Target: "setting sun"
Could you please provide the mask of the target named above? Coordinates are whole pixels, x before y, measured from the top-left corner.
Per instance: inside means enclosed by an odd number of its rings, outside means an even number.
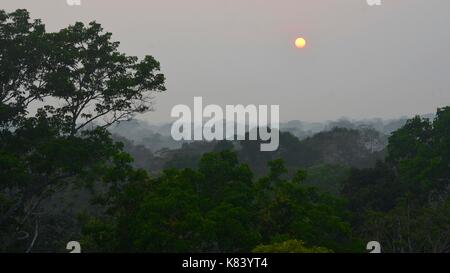
[[[306,45],[306,40],[304,38],[300,37],[301,38],[297,38],[295,41],[295,46],[298,48],[304,48]]]

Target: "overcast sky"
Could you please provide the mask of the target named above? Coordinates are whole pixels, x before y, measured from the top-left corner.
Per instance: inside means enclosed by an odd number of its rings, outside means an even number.
[[[157,96],[156,111],[142,117],[154,122],[170,121],[170,109],[177,104],[193,105],[193,96],[203,96],[205,104],[280,104],[281,120],[321,121],[345,117],[361,119],[375,117],[390,118],[435,112],[436,108],[450,104],[450,0],[384,0],[380,7],[371,7],[363,0],[132,0],[82,0],[81,7],[69,7],[64,0],[1,0],[0,8],[10,11],[19,8],[27,8],[34,18],[42,18],[49,31],[55,31],[77,21],[87,22],[95,20],[114,34],[113,38],[121,42],[121,51],[138,56],[153,55],[160,61],[167,78],[167,93]],[[296,49],[293,45],[296,36],[303,36],[309,41],[306,49]]]

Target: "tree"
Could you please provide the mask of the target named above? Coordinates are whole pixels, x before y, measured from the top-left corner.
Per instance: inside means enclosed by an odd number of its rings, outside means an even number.
[[[369,240],[379,240],[385,252],[449,252],[448,234],[450,229],[448,218],[448,203],[450,199],[450,163],[449,159],[450,113],[450,107],[445,107],[437,110],[436,118],[432,121],[417,116],[408,121],[403,127],[394,132],[389,139],[388,150],[388,156],[385,163],[378,163],[375,168],[363,170],[353,170],[348,180],[344,183],[342,194],[349,199],[348,208],[354,213],[353,228],[360,236]]]
[[[270,162],[270,171],[267,176],[255,181],[252,173],[247,165],[239,163],[236,153],[225,150],[206,154],[201,158],[197,170],[188,169],[180,170],[165,170],[161,176],[149,179],[145,182],[130,183],[119,189],[108,193],[105,198],[110,207],[109,214],[103,217],[94,217],[87,221],[84,230],[85,244],[91,251],[170,252],[243,252],[250,251],[260,244],[276,243],[289,240],[302,240],[308,245],[320,245],[338,251],[353,251],[358,242],[353,240],[347,221],[344,208],[340,200],[301,184],[307,176],[304,170],[298,171],[293,180],[286,180],[282,177],[286,170],[281,159]],[[104,239],[113,240],[116,244],[107,243]]]
[[[100,24],[93,22],[86,27],[81,22],[50,35],[52,53],[46,65],[49,72],[44,76],[48,81],[45,87],[53,97],[63,104],[57,108],[50,107],[46,109],[58,119],[65,121],[66,130],[69,134],[73,135],[99,119],[103,119],[102,125],[108,126],[116,122],[129,119],[136,113],[142,113],[151,109],[152,93],[156,91],[165,91],[164,82],[164,75],[159,73],[160,65],[152,56],[145,56],[144,60],[138,61],[137,57],[124,55],[118,51],[119,43],[111,41],[112,33],[104,33]]]
[[[403,198],[395,208],[386,213],[382,213],[373,211],[367,213],[367,217],[364,228],[364,232],[374,240],[380,241],[385,252],[408,253],[448,253],[450,250],[450,218],[448,217],[450,213],[450,199],[437,204],[418,206],[413,205],[410,200]]]
[[[239,165],[235,154],[228,151],[208,154],[202,157],[198,172],[191,169],[177,170],[173,169],[164,171],[160,177],[135,181],[127,184],[117,190],[111,191],[105,196],[106,204],[110,206],[109,213],[106,217],[88,219],[84,227],[85,244],[92,251],[125,252],[225,252],[248,251],[256,245],[259,239],[251,209],[252,200],[251,193],[251,174],[245,165]],[[112,243],[105,242],[102,238],[114,238]]]
[[[19,119],[25,115],[27,106],[34,101],[41,99],[46,95],[43,89],[43,78],[45,71],[43,65],[48,46],[46,35],[45,28],[40,20],[31,21],[27,10],[17,10],[11,13],[7,13],[3,10],[0,10],[0,129],[6,129]]]
[[[27,10],[18,10],[10,14],[0,10],[0,120],[0,212],[1,245],[2,249],[32,250],[39,235],[39,223],[46,211],[41,205],[43,200],[70,185],[84,185],[96,183],[109,173],[131,164],[131,158],[122,151],[122,145],[114,142],[105,127],[151,109],[151,97],[154,92],[164,91],[164,76],[159,73],[159,64],[152,56],[147,56],[140,62],[137,57],[128,56],[118,51],[119,42],[111,42],[111,33],[105,33],[99,24],[93,22],[86,28],[81,22],[55,33],[47,33],[40,20],[30,21]],[[34,101],[41,101],[42,106],[34,114],[29,111]],[[19,244],[17,238],[24,242]]]
[[[303,170],[299,170],[292,180],[288,180],[283,177],[287,172],[282,160],[276,160],[269,163],[270,170],[268,175],[258,180],[256,184],[257,189],[256,204],[257,204],[259,227],[264,243],[282,242],[290,239],[294,239],[303,241],[308,245],[319,245],[337,251],[354,251],[358,247],[358,241],[353,238],[349,222],[348,223],[349,216],[345,209],[343,201],[328,194],[319,191],[313,187],[304,186],[303,183],[307,176]]]

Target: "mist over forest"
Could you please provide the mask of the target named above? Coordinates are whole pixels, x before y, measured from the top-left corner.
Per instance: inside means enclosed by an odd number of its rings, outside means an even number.
[[[371,129],[378,132],[383,135],[388,136],[394,131],[403,126],[407,121],[408,117],[397,118],[399,119],[385,120],[379,118],[375,118],[367,120],[351,120],[346,118],[342,118],[334,121],[318,122],[303,122],[299,120],[294,120],[280,123],[279,125],[281,132],[288,132],[295,136],[301,140],[321,132],[329,131],[335,128],[342,128],[358,130]],[[172,123],[152,123],[148,121],[139,119],[121,122],[108,130],[113,134],[133,142],[138,145],[143,145],[154,152],[164,148],[171,149],[181,148],[183,141],[173,141],[171,134]],[[433,119],[435,114],[420,115],[425,118]]]

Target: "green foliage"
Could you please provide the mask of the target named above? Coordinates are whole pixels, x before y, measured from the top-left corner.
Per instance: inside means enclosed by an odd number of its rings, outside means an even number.
[[[44,79],[42,65],[47,48],[48,42],[45,36],[45,28],[40,20],[31,21],[27,10],[20,10],[10,13],[0,10],[0,129],[5,129],[13,125],[26,115],[26,108],[31,102],[41,99],[46,93],[39,84]]]
[[[140,62],[137,57],[126,55],[118,51],[119,42],[111,42],[112,33],[105,33],[100,24],[93,22],[86,26],[82,23],[78,22],[73,25],[49,35],[51,53],[44,65],[47,72],[45,76],[47,83],[45,87],[48,92],[63,104],[57,108],[49,107],[48,111],[58,119],[64,121],[66,129],[72,135],[97,120],[101,118],[109,125],[118,121],[130,119],[135,113],[141,113],[150,109],[152,91],[164,91],[164,76],[159,73],[160,65],[153,57],[147,56]]]
[[[355,242],[352,239],[350,224],[346,221],[348,216],[344,208],[344,203],[340,200],[329,195],[321,192],[314,188],[302,185],[302,179],[306,178],[304,171],[298,172],[292,181],[281,178],[286,172],[281,160],[270,162],[270,170],[269,175],[258,180],[256,184],[258,189],[256,199],[261,234],[266,242],[270,242],[280,238],[294,238],[301,239],[310,244],[317,244],[338,251],[352,251]]]
[[[212,154],[202,159],[199,172],[188,169],[182,170],[166,170],[159,178],[132,181],[119,190],[109,194],[107,203],[113,205],[109,211],[112,217],[104,221],[92,220],[85,226],[86,242],[93,245],[92,250],[99,249],[105,251],[183,252],[188,251],[240,251],[251,248],[260,238],[254,230],[251,213],[249,206],[245,200],[250,200],[249,172],[247,167],[238,165],[235,154],[225,151],[218,154]],[[114,237],[118,244],[113,245],[98,239],[100,234],[110,234],[106,238]],[[116,227],[111,235],[108,231],[112,227]]]
[[[353,169],[350,174],[348,179],[344,181],[340,194],[348,200],[348,207],[353,211],[359,213],[363,213],[367,210],[372,210],[387,211],[391,209],[395,206],[397,198],[403,193],[401,186],[397,181],[394,171],[389,166],[384,163],[379,162],[373,169]]]
[[[340,194],[342,184],[348,177],[350,173],[350,168],[336,165],[321,164],[319,165],[312,166],[306,169],[308,175],[305,179],[304,183],[307,185],[314,186],[322,190],[337,196]]]
[[[364,224],[364,231],[383,243],[383,247],[386,251],[402,253],[414,253],[418,252],[425,253],[446,253],[449,251],[450,239],[450,199],[442,202],[420,206],[413,206],[407,199],[400,201],[395,208],[385,213],[371,211],[367,213],[366,220]]]
[[[450,180],[450,158],[449,154],[450,130],[450,107],[438,109],[436,118],[433,122],[417,117],[409,121],[404,127],[393,133],[390,139],[389,150],[389,162],[398,169],[400,181],[408,191],[422,201],[428,200],[431,195],[438,195],[441,193],[446,193]]]
[[[270,242],[282,237],[300,239],[312,245],[316,243],[340,251],[351,251],[354,245],[342,202],[330,196],[302,186],[300,182],[306,176],[304,171],[299,172],[293,181],[281,178],[286,171],[281,160],[270,162],[270,171],[268,176],[255,181],[252,173],[247,165],[239,164],[236,153],[225,150],[221,152],[207,154],[202,157],[197,171],[191,169],[177,170],[166,170],[159,178],[147,178],[147,182],[138,181],[126,184],[121,190],[108,194],[108,204],[112,205],[109,216],[101,220],[95,218],[86,224],[84,231],[86,241],[92,251],[167,252],[235,252],[250,251],[258,244]],[[100,239],[103,238],[114,238],[118,245],[112,245]]]
[[[305,246],[304,242],[299,240],[290,240],[269,245],[259,245],[251,251],[254,253],[334,253],[330,250],[322,247],[309,247]]]
[[[111,33],[104,33],[100,25],[93,22],[87,27],[79,22],[56,33],[47,33],[40,20],[31,20],[27,10],[20,10],[10,13],[0,10],[0,197],[0,251],[32,251],[35,246],[33,236],[38,236],[39,228],[49,215],[50,209],[42,204],[56,194],[68,188],[79,186],[92,186],[110,175],[130,168],[131,157],[122,152],[122,145],[114,142],[105,128],[114,123],[150,109],[151,105],[150,97],[153,92],[164,91],[164,76],[159,73],[159,63],[149,55],[141,61],[118,51],[119,42],[111,42]],[[38,100],[40,106],[36,113],[30,113],[30,105]],[[104,124],[96,123],[101,118]]]
[[[342,193],[349,201],[349,209],[354,212],[352,226],[355,231],[368,240],[376,240],[380,241],[385,251],[394,252],[448,252],[450,248],[449,232],[450,228],[448,205],[450,198],[449,190],[450,184],[450,106],[438,110],[434,121],[417,117],[408,121],[405,126],[394,132],[389,139],[388,151],[389,155],[385,163],[379,163],[374,169],[360,170],[353,170],[349,178],[344,184]]]

